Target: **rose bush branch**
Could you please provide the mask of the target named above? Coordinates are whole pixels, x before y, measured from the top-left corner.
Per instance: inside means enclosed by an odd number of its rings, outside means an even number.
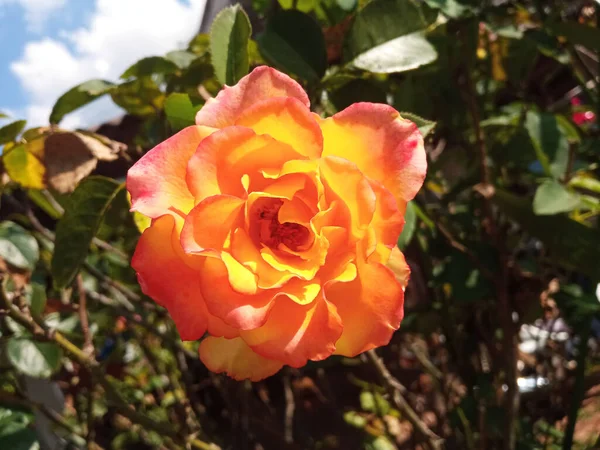
[[[133,422],[164,435],[179,443],[203,450],[218,450],[218,446],[204,442],[196,438],[187,438],[174,431],[171,424],[158,422],[131,408],[129,404],[122,399],[112,381],[103,371],[99,363],[85,352],[74,344],[59,331],[50,329],[37,322],[33,317],[20,311],[9,299],[3,287],[4,279],[0,278],[1,287],[0,292],[0,307],[6,315],[29,331],[33,335],[55,343],[72,359],[87,369],[93,377],[104,389],[111,401],[115,402],[119,413],[128,418]]]
[[[406,389],[389,371],[382,360],[373,349],[366,352],[368,357],[377,372],[395,406],[412,425],[431,450],[442,450],[444,440],[432,431],[427,426],[419,417],[406,400],[402,394]]]

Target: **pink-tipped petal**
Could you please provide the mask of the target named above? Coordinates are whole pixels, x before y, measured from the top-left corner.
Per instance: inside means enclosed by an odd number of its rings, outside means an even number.
[[[310,104],[307,94],[299,84],[286,75],[272,68],[265,66],[259,66],[249,74],[241,79],[236,85],[231,87],[225,86],[215,98],[208,100],[196,116],[196,124],[217,128],[221,128],[232,125],[240,116],[244,110],[265,99],[277,97],[289,97],[296,98],[308,108]]]
[[[336,156],[345,158],[355,163],[366,176],[381,183],[392,192],[400,205],[414,198],[424,181],[427,165],[422,136],[414,123],[401,117],[399,113],[388,105],[368,103],[356,103],[331,117],[320,122],[324,140],[323,156]]]
[[[164,214],[173,213],[181,215],[187,214],[194,207],[194,199],[186,184],[186,173],[188,161],[195,152],[200,142],[216,129],[201,126],[189,126],[155,147],[147,153],[129,169],[126,183],[127,189],[131,195],[132,209],[151,218],[156,218]]]

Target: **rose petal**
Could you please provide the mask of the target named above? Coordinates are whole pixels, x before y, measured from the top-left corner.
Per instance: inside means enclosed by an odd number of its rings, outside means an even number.
[[[200,358],[207,368],[213,372],[220,373],[224,372],[231,377],[237,380],[249,379],[254,382],[259,381],[278,372],[284,366],[281,362],[265,358],[253,352],[241,338],[229,339],[211,337],[207,337],[200,343],[199,350],[199,354]]]
[[[398,112],[388,105],[365,103],[356,103],[320,123],[324,138],[323,156],[338,156],[353,161],[363,173],[370,178],[381,182],[390,190],[400,204],[412,199],[423,184],[427,165],[422,136],[413,122],[402,118]]]
[[[127,177],[127,189],[131,195],[132,205],[132,210],[137,211],[146,216],[153,218],[172,212],[182,215],[187,214],[194,205],[194,199],[187,186],[185,178],[188,161],[204,138],[211,134],[216,129],[200,126],[192,126],[186,128],[155,147],[147,153],[129,169]]]
[[[307,106],[297,99],[290,97],[279,97],[265,100],[245,110],[235,122],[238,125],[253,129],[258,134],[267,134],[276,139],[289,145],[301,154],[311,159],[320,158],[323,146],[323,138],[321,130],[315,118],[310,112]]]
[[[400,209],[398,203],[390,192],[380,183],[371,180],[371,186],[377,196],[376,208],[369,229],[373,231],[369,236],[369,243],[363,256],[369,258],[369,262],[373,253],[377,253],[376,261],[385,265],[393,248],[397,248],[397,242],[405,223],[404,214],[405,210],[404,203]]]
[[[387,266],[394,274],[398,282],[402,287],[406,287],[408,283],[410,276],[411,271],[409,266],[407,263],[403,254],[398,247],[394,247],[389,258],[387,262]]]
[[[291,272],[277,270],[265,262],[256,246],[247,233],[243,228],[238,228],[233,234],[231,246],[231,252],[234,258],[257,275],[257,279],[258,287],[262,289],[268,289],[276,287],[280,287],[294,276]]]
[[[273,303],[273,298],[277,291],[272,290],[258,290],[255,295],[242,294],[236,291],[230,281],[230,275],[224,262],[218,258],[209,257],[204,259],[204,265],[199,274],[202,292],[208,311],[221,319],[230,326],[243,330],[254,329],[264,325]]]
[[[327,358],[335,349],[335,343],[342,332],[342,323],[337,313],[336,308],[321,295],[313,302],[307,305],[301,305],[285,297],[278,298],[265,325],[252,331],[242,331],[240,335],[249,346],[257,353],[267,358],[276,359],[293,367],[300,367],[306,364],[308,360],[321,360]]]
[[[358,237],[362,235],[371,222],[376,206],[376,196],[369,182],[357,168],[355,164],[343,158],[329,156],[322,159],[320,165],[321,173],[325,187],[325,195],[329,204],[337,200],[348,208],[353,234]]]
[[[398,283],[392,271],[379,263],[368,263],[357,260],[358,275],[355,280],[347,283],[332,283],[326,289],[327,299],[335,305],[343,323],[344,331],[336,344],[336,354],[352,357],[373,348],[388,344],[395,330],[399,328],[403,315],[404,293],[403,287]]]
[[[236,197],[227,195],[216,195],[205,199],[190,211],[186,218],[181,235],[181,245],[186,253],[209,254],[217,257],[223,249],[232,232],[244,222],[244,201]]]
[[[221,194],[234,195],[240,197],[246,197],[248,187],[243,184],[242,177],[246,175],[252,176],[260,174],[262,170],[280,170],[286,161],[305,158],[287,144],[281,143],[267,135],[256,135],[252,129],[236,126],[232,126],[223,130],[219,130],[203,141],[188,162],[186,179],[189,189],[197,203],[210,196]]]
[[[290,97],[295,98],[308,108],[310,104],[307,94],[299,84],[286,75],[276,70],[266,66],[259,66],[232,87],[225,86],[214,99],[209,99],[196,116],[196,124],[219,128],[233,125],[244,110],[265,99],[277,97]]]
[[[201,337],[208,329],[212,334],[232,337],[237,335],[237,331],[227,326],[219,319],[209,314],[202,296],[198,273],[182,259],[183,253],[179,243],[179,234],[174,217],[166,215],[155,220],[151,226],[145,230],[139,241],[132,259],[132,266],[137,273],[139,282],[143,292],[168,310],[176,325],[183,340],[195,340]],[[195,260],[189,263],[195,264]]]

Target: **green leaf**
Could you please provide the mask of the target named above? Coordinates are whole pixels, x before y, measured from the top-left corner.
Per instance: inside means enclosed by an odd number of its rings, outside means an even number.
[[[113,83],[102,80],[90,80],[72,88],[64,94],[56,101],[49,118],[50,124],[58,124],[65,115],[91,102],[101,96],[108,93],[114,87]]]
[[[594,292],[585,292],[580,285],[573,284],[562,284],[559,292],[553,294],[553,298],[557,301],[562,313],[570,323],[576,326],[588,321],[590,317],[600,312],[600,304],[597,297]]]
[[[278,2],[284,10],[292,9],[292,8],[302,12],[307,13],[315,9],[317,4],[317,0],[296,0],[298,1],[290,0],[278,0]]]
[[[432,62],[437,58],[437,53],[433,46],[424,38],[424,31],[434,21],[437,14],[426,5],[408,0],[374,0],[358,12],[347,36],[345,42],[344,57],[355,67],[375,73],[393,73],[411,70]]]
[[[0,145],[2,145],[15,140],[18,135],[24,128],[26,124],[26,120],[18,120],[4,126],[0,128]]]
[[[435,19],[436,14],[432,14],[430,9],[425,6],[421,7],[418,3],[410,0],[373,0],[358,12],[346,37],[344,55],[346,60],[350,61],[365,52],[402,36],[424,31]],[[393,60],[395,55],[391,53],[387,56]]]
[[[11,221],[0,222],[0,256],[8,263],[18,268],[32,270],[39,259],[39,248],[36,239],[21,226]]]
[[[391,408],[389,402],[385,399],[378,393],[373,393],[369,391],[362,391],[360,394],[360,400],[361,408],[365,411],[378,414],[379,416],[383,416],[389,413]]]
[[[134,77],[150,76],[156,74],[161,74],[161,75],[174,73],[178,70],[178,66],[172,61],[164,57],[156,56],[152,56],[141,59],[126,69],[120,77],[122,79],[126,79]]]
[[[222,84],[230,85],[234,85],[244,76],[248,73],[249,67],[248,44],[251,33],[251,25],[248,16],[240,5],[236,5],[223,9],[215,18],[212,25],[210,33],[210,42],[211,58],[217,78]]]
[[[359,55],[352,61],[352,65],[358,68],[374,73],[397,73],[412,70],[437,60],[437,53],[435,49],[423,36],[422,32],[418,32],[399,37],[371,49]]]
[[[188,46],[188,49],[197,56],[203,55],[209,50],[210,44],[210,38],[208,34],[202,33],[203,34],[198,34],[192,38]]]
[[[164,95],[151,77],[147,76],[123,83],[111,91],[111,96],[114,102],[133,115],[142,116],[154,115],[158,110],[162,109],[164,101]]]
[[[177,51],[172,51],[166,54],[165,58],[172,62],[180,69],[184,69],[188,68],[193,61],[197,58],[197,55],[191,52],[183,50],[175,50]]]
[[[13,367],[18,371],[26,375],[38,378],[46,378],[51,376],[60,366],[62,356],[62,352],[60,348],[57,344],[50,342],[43,342],[22,338],[11,338],[6,345],[6,356]]]
[[[515,195],[497,188],[493,200],[503,213],[519,224],[523,230],[541,240],[549,251],[554,262],[559,265],[568,269],[577,270],[592,277],[592,281],[600,281],[600,267],[597,263],[600,244],[600,235],[598,231],[576,222],[565,215],[539,216],[534,213],[531,202],[527,199]]]
[[[534,213],[538,215],[552,215],[571,211],[577,208],[581,202],[578,195],[569,191],[561,184],[554,180],[547,180],[539,186],[534,197],[533,206]]]
[[[568,162],[569,146],[569,142],[566,135],[565,130],[554,115],[547,113],[541,113],[533,111],[528,111],[526,115],[525,126],[531,139],[538,158],[546,174],[558,178],[564,175]]]
[[[56,230],[55,250],[53,255],[51,269],[54,280],[54,284],[57,289],[64,288],[70,284],[78,271],[88,252],[89,246],[99,227],[105,212],[114,198],[125,186],[109,178],[98,176],[93,176],[85,179],[80,183],[72,194],[63,216],[58,223]]]
[[[569,182],[569,186],[582,189],[600,194],[600,181],[592,177],[588,176],[579,175],[572,178]]]
[[[364,429],[368,422],[367,418],[358,412],[354,411],[346,411],[343,416],[345,422],[354,427],[360,429]]]
[[[178,131],[188,126],[194,125],[195,121],[195,116],[201,105],[195,106],[193,105],[188,95],[181,93],[172,93],[166,99],[164,107],[168,122],[174,130]]]
[[[364,450],[394,450],[397,448],[387,437],[382,435],[383,436],[372,437],[368,439],[365,443]]]
[[[334,90],[328,95],[329,99],[339,112],[354,103],[361,102],[382,103],[386,103],[386,93],[381,87],[369,80],[361,79],[351,79],[340,87]]]
[[[14,450],[40,450],[40,445],[37,439],[37,435],[34,429],[25,428],[13,433],[0,435],[0,448]]]
[[[456,0],[424,0],[429,6],[433,8],[438,9],[444,14],[449,17],[455,19],[459,18],[471,12],[472,10],[469,6],[465,5],[460,2]]]
[[[62,215],[62,210],[58,210],[57,207],[58,205],[53,204],[49,199],[49,195],[45,196],[42,190],[28,189],[27,192],[27,196],[39,207],[47,214],[54,219],[59,219]]]
[[[25,293],[25,297],[28,302],[31,312],[34,317],[41,317],[47,304],[46,290],[44,285],[38,282],[32,282],[30,285],[26,286]]]
[[[585,25],[572,21],[566,22],[559,22],[547,24],[550,31],[557,36],[563,36],[573,44],[584,46],[591,50],[600,51],[600,29],[592,26]]]
[[[287,10],[276,13],[267,24],[266,31],[257,38],[261,54],[274,65],[305,80],[315,82],[323,76],[327,67],[327,56],[324,37],[321,27],[313,18],[299,11],[293,10]]]
[[[432,132],[436,125],[436,122],[425,119],[422,117],[412,113],[404,112],[400,112],[401,116],[406,119],[410,120],[416,124],[423,137],[424,138]]]
[[[33,415],[15,408],[8,408],[0,406],[0,437],[13,434],[29,427],[33,420]],[[1,449],[6,447],[0,447]]]
[[[31,426],[33,419],[33,415],[16,409],[9,409],[0,407],[0,449],[21,450],[38,450],[40,448],[35,430]]]
[[[406,207],[405,218],[405,222],[404,227],[400,236],[398,240],[398,247],[402,250],[406,249],[413,237],[415,231],[417,227],[417,216],[415,208],[413,202],[408,202]]]

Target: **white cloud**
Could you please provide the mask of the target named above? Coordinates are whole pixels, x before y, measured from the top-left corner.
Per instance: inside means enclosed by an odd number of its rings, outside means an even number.
[[[38,32],[42,31],[45,21],[51,16],[66,5],[67,0],[0,0],[0,6],[11,4],[18,4],[23,8],[25,20],[29,31]]]
[[[187,4],[177,0],[97,0],[94,11],[88,26],[69,32],[62,32],[60,39],[45,38],[27,43],[23,54],[19,60],[12,63],[11,68],[29,97],[30,103],[26,109],[26,116],[31,126],[46,124],[53,104],[60,95],[75,85],[90,79],[105,79],[114,81],[131,64],[145,56],[160,55],[177,48],[182,48],[198,29],[206,0],[189,0]],[[97,124],[118,114],[118,109],[107,100],[96,102],[66,118],[63,126],[88,126]]]

